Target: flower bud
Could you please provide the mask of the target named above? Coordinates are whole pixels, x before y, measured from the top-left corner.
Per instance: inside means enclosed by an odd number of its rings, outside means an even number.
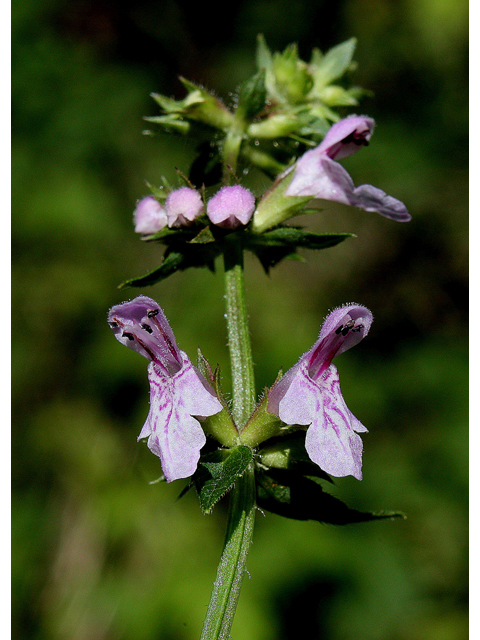
[[[135,232],[146,235],[149,234],[153,234],[164,228],[167,224],[167,215],[164,208],[162,206],[153,196],[148,196],[139,201],[134,212],[134,216]]]
[[[268,139],[288,136],[299,129],[301,125],[301,121],[294,115],[286,114],[276,114],[257,122],[250,124],[247,130],[247,134],[253,138]]]
[[[202,214],[204,207],[202,199],[198,191],[188,187],[183,187],[171,192],[167,198],[165,204],[165,208],[169,227],[189,226],[194,220]]]
[[[255,199],[252,193],[247,189],[239,185],[234,186],[226,186],[219,190],[207,203],[207,214],[212,223],[222,227],[233,229],[241,225],[246,225],[250,220],[255,209]]]

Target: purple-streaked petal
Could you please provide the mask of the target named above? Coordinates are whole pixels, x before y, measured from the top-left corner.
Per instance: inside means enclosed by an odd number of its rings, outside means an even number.
[[[177,346],[173,332],[162,310],[154,300],[146,296],[139,296],[134,299],[111,308],[108,315],[108,322],[116,337],[121,343],[153,361],[163,368],[166,374],[174,374],[181,368],[183,363],[181,353]]]
[[[226,228],[236,228],[241,225],[246,225],[250,220],[255,209],[255,199],[252,193],[247,189],[239,185],[222,187],[207,203],[207,215],[212,222],[217,225]]]
[[[307,159],[300,169],[296,171],[292,181],[285,192],[287,196],[311,196],[315,198],[333,201],[358,207],[368,211],[376,212],[386,217],[399,222],[409,221],[411,217],[403,203],[373,186],[369,185],[362,185],[356,188],[348,172],[338,163],[324,155],[319,158],[314,156]],[[303,158],[314,151],[306,152]]]
[[[271,389],[268,396],[268,411],[276,415],[287,424],[309,425],[316,411],[322,411],[322,399],[317,387],[308,374],[303,355],[299,362],[286,373]]]
[[[390,219],[400,222],[407,222],[411,220],[411,216],[408,211],[404,203],[393,197],[388,195],[383,191],[371,185],[361,185],[354,189],[350,197],[350,204],[354,205],[367,211],[376,212]]]
[[[334,356],[352,347],[367,335],[373,318],[371,312],[365,307],[355,304],[349,304],[334,310],[327,316],[316,342],[299,360],[271,389],[268,396],[268,411],[276,415],[287,424],[307,425],[306,448],[310,458],[326,472],[338,477],[349,475],[361,479],[361,464],[362,442],[356,432],[368,431],[363,425],[350,411],[346,405],[340,390],[337,369],[331,362]]]
[[[322,142],[315,150],[319,155],[324,154],[331,158],[337,160],[348,156],[356,152],[363,146],[368,145],[375,126],[374,120],[366,116],[360,116],[352,115],[334,124],[329,130],[325,136]]]
[[[285,196],[307,196],[329,200],[334,200],[349,204],[347,193],[352,192],[354,188],[354,184],[346,169],[323,154],[319,155],[316,148],[305,153],[297,162],[293,178],[285,192]],[[330,167],[330,171],[326,170]]]
[[[157,200],[151,196],[147,196],[138,202],[134,214],[135,232],[142,234],[153,234],[164,228],[167,224],[167,216],[165,210]]]
[[[295,366],[285,376],[289,376],[287,388],[280,386],[280,381],[270,390],[268,409],[287,424],[307,425],[306,449],[310,459],[328,473],[336,477],[352,475],[358,479],[362,479],[361,468],[362,441],[355,431],[366,432],[367,430],[357,418],[348,409],[341,393],[337,369],[333,364],[315,381],[310,378],[305,362]]]
[[[314,415],[306,436],[306,449],[310,459],[321,467],[327,473],[336,477],[351,475],[360,480],[362,479],[362,456],[363,446],[362,441],[354,429],[360,426],[362,431],[368,431],[356,418],[352,420],[352,414],[348,409],[341,393],[337,369],[331,364],[318,381],[318,387],[323,400],[323,411]]]
[[[168,220],[168,227],[188,226],[198,217],[203,213],[204,205],[200,193],[194,189],[187,187],[182,187],[171,192],[167,198],[165,204],[165,208]]]
[[[155,455],[159,456],[163,472],[168,482],[181,478],[190,477],[195,471],[199,460],[200,452],[206,441],[206,437],[198,420],[192,416],[197,415],[208,416],[219,412],[223,407],[200,378],[185,354],[183,354],[185,362],[184,367],[172,377],[166,377],[161,369],[153,362],[149,364],[148,370],[150,386],[150,411],[138,439],[148,438],[148,446]]]

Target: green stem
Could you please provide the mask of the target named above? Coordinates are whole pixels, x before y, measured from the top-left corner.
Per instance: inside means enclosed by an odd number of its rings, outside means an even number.
[[[225,274],[225,285],[226,317],[232,376],[233,402],[233,417],[240,431],[254,409],[255,401],[255,389],[253,361],[248,323],[248,316],[246,307],[243,264],[243,249],[238,243],[232,240],[229,244],[224,254]]]
[[[243,140],[243,133],[240,127],[236,126],[235,122],[226,135],[224,140],[223,153],[223,180],[224,184],[229,184],[233,175],[235,175],[240,148]]]
[[[202,631],[201,640],[227,640],[230,636],[230,632],[238,601],[242,582],[246,569],[246,562],[253,534],[256,505],[255,481],[253,465],[250,465],[244,475],[238,479],[230,493],[230,501],[227,528],[224,546],[210,602]],[[255,400],[253,365],[246,307],[243,271],[243,251],[241,246],[232,240],[224,254],[225,270],[225,290],[227,329],[232,371],[233,401],[233,417],[240,430],[253,410]]]
[[[253,470],[251,466],[242,477],[238,479],[230,495],[230,502],[227,529],[223,553],[218,567],[217,574],[210,602],[202,631],[201,640],[227,640],[230,636],[230,632],[238,601],[242,582],[246,569],[246,561],[252,538],[254,525],[255,511],[255,483]]]

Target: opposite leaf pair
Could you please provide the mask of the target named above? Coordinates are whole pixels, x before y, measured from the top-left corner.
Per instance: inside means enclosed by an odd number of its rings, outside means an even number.
[[[107,320],[116,337],[120,342],[149,359],[148,374],[150,385],[150,410],[139,438],[148,438],[148,445],[152,452],[159,456],[166,481],[190,477],[195,472],[206,438],[201,421],[225,410],[213,389],[185,353],[178,348],[171,328],[162,310],[153,299],[140,295],[134,300],[112,307]],[[351,304],[335,310],[326,318],[317,341],[281,379],[269,390],[267,410],[286,424],[307,426],[306,449],[310,459],[326,472],[337,477],[352,475],[361,480],[361,465],[362,443],[358,433],[367,431],[348,409],[341,393],[337,370],[331,362],[334,357],[358,343],[368,333],[372,320],[371,312],[363,306]],[[260,430],[253,428],[257,440],[249,443],[253,448],[265,439]],[[242,444],[242,433],[238,431],[238,444]]]

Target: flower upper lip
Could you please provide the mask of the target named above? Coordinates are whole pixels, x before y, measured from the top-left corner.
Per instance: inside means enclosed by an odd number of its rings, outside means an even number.
[[[368,211],[376,212],[385,217],[401,222],[409,221],[411,217],[403,203],[372,185],[361,185],[357,188],[348,173],[336,160],[346,157],[368,144],[374,128],[374,120],[365,116],[349,116],[332,126],[320,145],[301,156],[295,165],[293,178],[285,192],[285,196],[310,196],[314,198],[334,201],[358,207]]]
[[[108,316],[109,325],[120,342],[149,359],[148,374],[150,385],[150,409],[139,438],[148,438],[148,447],[160,458],[163,471],[167,481],[188,477],[194,473],[206,438],[197,417],[214,415],[222,410],[222,406],[211,387],[190,361],[186,353],[178,349],[173,332],[162,310],[154,300],[145,296],[139,296],[133,300],[112,307]]]
[[[144,316],[134,313],[134,307],[129,303],[111,308],[109,316],[109,324],[118,340],[123,344],[159,365],[167,374],[174,374],[180,369],[183,363],[181,353],[176,344],[172,333],[167,331],[163,325],[167,318],[158,319],[159,309],[154,315],[148,315],[148,307]],[[134,300],[144,299],[150,300],[144,297],[140,297]]]
[[[270,389],[268,397],[268,411],[276,415],[287,424],[307,425],[306,448],[310,459],[331,475],[338,476],[352,475],[361,480],[361,461],[362,443],[358,433],[367,430],[349,410],[341,394],[337,369],[332,363],[334,357],[355,345],[367,335],[372,321],[372,314],[368,309],[360,305],[350,304],[335,310],[328,315],[322,327],[317,341],[281,379]]]

